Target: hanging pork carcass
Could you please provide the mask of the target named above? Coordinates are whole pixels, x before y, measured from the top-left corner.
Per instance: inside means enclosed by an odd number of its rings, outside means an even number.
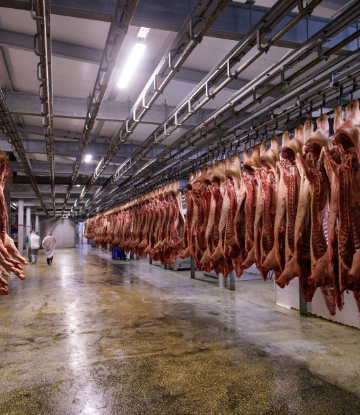
[[[191,174],[184,193],[187,210],[186,219],[182,214],[181,194],[177,186],[158,189],[132,203],[124,205],[114,216],[100,217],[90,220],[86,227],[86,235],[94,236],[99,243],[113,241],[119,246],[144,256],[149,253],[153,258],[169,263],[179,255],[183,258],[194,257],[197,269],[213,270],[218,274],[228,275],[234,269],[238,278],[249,267],[255,264],[265,281],[269,271],[274,270],[276,284],[283,288],[295,277],[299,277],[301,289],[306,302],[311,301],[316,288],[320,288],[330,314],[335,314],[336,306],[341,310],[344,304],[344,291],[352,290],[360,311],[360,186],[360,114],[358,101],[354,100],[346,107],[347,116],[344,122],[341,106],[336,106],[335,111],[333,140],[329,140],[329,123],[326,114],[318,117],[316,132],[310,119],[295,129],[295,136],[291,139],[288,131],[283,131],[281,153],[277,136],[272,137],[269,150],[265,141],[243,153],[242,158],[237,154]]]
[[[21,264],[27,265],[27,261],[19,253],[13,241],[6,232],[7,217],[4,190],[6,180],[9,175],[9,167],[10,163],[4,153],[0,149],[0,265],[3,267],[0,267],[0,295],[8,295],[7,281],[1,277],[10,276],[9,272],[15,273],[19,278],[23,280],[26,278]]]
[[[177,256],[183,252],[179,242],[184,235],[185,218],[183,212],[179,182],[174,182],[164,187],[93,218],[86,221],[84,237],[93,239],[99,245],[109,245],[133,254],[138,254],[143,257],[150,254],[154,260],[159,260],[170,265],[171,261],[175,261]]]

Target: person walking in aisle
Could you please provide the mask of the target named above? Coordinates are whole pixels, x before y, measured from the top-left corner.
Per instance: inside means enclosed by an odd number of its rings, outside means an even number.
[[[30,231],[30,235],[27,235],[25,239],[25,243],[27,244],[28,250],[28,258],[30,264],[32,260],[31,253],[31,248],[29,247],[30,239],[31,234],[35,231]]]
[[[41,240],[39,236],[32,230],[28,239],[28,245],[29,251],[31,248],[31,263],[33,264],[35,263],[36,265],[37,261],[38,251],[41,246]]]
[[[53,256],[55,247],[56,240],[54,236],[53,237],[52,232],[49,232],[47,236],[43,239],[43,247],[45,247],[45,251],[47,258],[47,262],[50,267],[51,265],[53,260]]]

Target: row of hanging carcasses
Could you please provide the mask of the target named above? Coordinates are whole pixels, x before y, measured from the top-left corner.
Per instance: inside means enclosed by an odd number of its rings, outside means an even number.
[[[121,210],[129,220],[123,229],[122,247],[142,255],[149,253],[156,259],[171,261],[179,252],[182,259],[193,255],[197,269],[213,270],[226,276],[233,270],[239,278],[244,270],[255,264],[265,281],[270,270],[274,272],[276,283],[282,288],[298,275],[305,302],[311,301],[316,289],[320,288],[330,314],[335,314],[337,305],[341,311],[344,304],[344,292],[351,289],[360,310],[360,166],[360,135],[359,131],[360,119],[359,103],[355,99],[346,108],[347,116],[344,122],[342,107],[336,106],[334,120],[334,136],[330,142],[328,116],[322,115],[318,118],[316,132],[310,119],[298,126],[292,139],[287,131],[283,131],[281,152],[277,136],[272,137],[269,149],[266,142],[254,147],[251,154],[247,148],[242,154],[242,162],[239,153],[192,174],[184,192],[187,209],[186,219],[184,224],[179,190],[171,194],[160,190],[144,197]],[[160,209],[152,231],[148,231],[146,224],[146,211]],[[108,216],[93,218],[93,225],[103,228]],[[177,206],[175,218],[167,214],[164,204]],[[111,237],[97,236],[97,242],[110,242]],[[177,230],[175,238],[164,236],[172,234],[169,228]],[[156,235],[156,242],[151,243],[149,236]],[[160,223],[166,223],[165,229],[160,229]],[[165,246],[169,246],[168,252],[162,251]]]
[[[171,260],[175,261],[177,256],[183,252],[175,246],[183,236],[185,220],[182,205],[182,198],[178,182],[174,182],[148,194],[86,221],[84,236],[93,240],[99,245],[109,244],[121,250],[145,257],[149,253],[154,260],[160,260],[170,265]]]

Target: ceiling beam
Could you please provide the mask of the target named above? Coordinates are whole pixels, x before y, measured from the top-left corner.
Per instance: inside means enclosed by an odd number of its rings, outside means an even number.
[[[12,177],[13,184],[30,184],[30,179],[25,176],[17,174]],[[48,175],[35,175],[38,184],[50,185],[50,180]],[[69,185],[69,176],[57,176],[55,182],[56,185]],[[88,180],[88,176],[78,176],[76,183],[82,186],[86,184]],[[101,185],[108,179],[104,177],[99,177],[97,184]]]
[[[56,140],[54,143],[54,152],[56,156],[72,157],[74,158],[78,151],[79,143],[75,141],[74,142],[68,141],[62,141]],[[46,144],[44,140],[23,139],[22,141],[26,152],[31,153],[46,154]],[[88,145],[87,153],[92,155],[93,159],[97,157],[102,157],[108,148],[108,144],[104,143],[94,143]],[[113,162],[121,162],[132,155],[133,153],[139,146],[128,144],[126,147],[121,149],[113,160]],[[0,147],[2,151],[11,152],[13,151],[11,145],[6,137],[2,137],[0,132]],[[162,144],[152,152],[152,155],[146,157],[154,157],[158,155],[167,147]]]
[[[30,125],[26,124],[22,125],[17,124],[16,127],[19,133],[23,133],[25,137],[29,134],[37,136],[43,138],[43,127]],[[69,140],[79,140],[81,133],[76,131],[68,130],[54,129],[54,136],[57,138],[63,138],[68,139],[62,142],[69,142]],[[135,140],[129,140],[123,147],[129,147],[131,154],[142,142]],[[111,136],[98,136],[98,140],[103,140],[106,144],[111,141]],[[160,144],[158,148],[167,146]]]
[[[11,187],[11,195],[22,193],[20,194],[31,194],[35,196],[33,197],[36,197],[31,185],[27,184],[25,184],[13,183]],[[51,187],[48,185],[41,184],[43,185],[39,185],[39,188],[42,193],[51,195]],[[56,193],[61,193],[66,194],[68,187],[67,185],[56,185],[55,188]],[[80,193],[81,191],[81,186],[77,187],[76,185],[72,193]]]
[[[52,40],[52,55],[55,56],[94,64],[99,65],[103,51],[96,49],[74,44],[65,43],[60,41]],[[13,48],[33,52],[33,36],[27,34],[0,29],[0,46]],[[188,68],[180,68],[179,72],[174,77],[175,80],[187,83],[196,84],[199,82],[206,76],[207,72]],[[152,61],[148,60],[143,63],[138,70],[142,73],[147,74],[151,74],[155,68]],[[247,81],[239,79],[234,81],[225,89],[236,90],[244,86]],[[7,80],[8,88],[13,86]],[[126,58],[117,64],[121,66],[121,62],[126,61]]]
[[[10,113],[20,115],[42,116],[41,111],[41,103],[38,95],[34,94],[7,92],[6,96],[6,100]],[[77,119],[85,119],[88,106],[88,100],[79,98],[54,97],[53,101],[54,113],[54,117]],[[129,111],[128,103],[122,102],[105,100],[100,108],[97,120],[123,122],[128,115]],[[171,106],[157,105],[153,105],[151,109],[143,119],[144,123],[157,125],[163,122],[166,116],[165,112],[170,113],[175,107]],[[203,109],[189,119],[188,125],[197,125],[202,119],[211,114],[212,109]]]
[[[101,59],[102,51],[97,49],[63,42],[52,39],[52,55],[54,56],[72,59],[79,61],[91,63],[98,65]],[[0,29],[0,45],[22,50],[30,51],[34,52],[34,38],[32,35]]]
[[[55,174],[71,174],[73,170],[73,163],[55,163]],[[44,161],[32,161],[31,164],[33,172],[39,174],[39,173],[48,174],[48,163]],[[80,169],[79,174],[90,176],[93,172],[95,167],[95,163],[83,163]],[[23,168],[20,162],[14,162],[16,161],[10,163],[10,172],[23,172]],[[114,165],[108,165],[103,174],[104,175],[112,175],[116,170],[118,166]],[[129,173],[129,175],[135,173],[136,169],[135,167],[132,172]],[[69,177],[68,180],[69,183]]]
[[[135,26],[141,26],[174,32],[178,32],[195,0],[184,2],[176,0],[140,0],[131,23]],[[269,9],[265,7],[253,5],[251,9],[251,21],[250,16],[249,4],[237,2],[228,3],[226,8],[208,32],[207,36],[226,39],[239,40],[249,31],[250,27],[260,20]],[[51,13],[59,15],[101,21],[110,22],[115,8],[116,0],[52,0]],[[304,19],[285,35],[276,45],[293,48],[306,40],[306,23]],[[30,10],[30,0],[0,0],[0,7],[5,7],[24,10]],[[312,15],[308,20],[309,33],[315,33],[327,24],[331,20]],[[285,18],[281,25],[288,23]],[[293,13],[287,17],[289,18],[297,13]]]
[[[15,198],[17,199],[13,201],[16,202],[19,200],[24,200],[24,207],[31,207],[38,208],[39,206],[39,202],[35,199],[29,199]],[[55,205],[57,213],[55,214],[60,215],[61,215],[63,202],[61,203],[57,202]],[[49,210],[53,210],[53,206],[51,202],[45,202],[45,204]],[[65,210],[69,210],[70,212],[70,203]]]
[[[13,193],[12,191],[11,196],[11,200],[16,199],[26,199],[31,201],[33,199],[34,203],[37,199],[35,194],[17,192]],[[66,194],[58,193],[57,192],[55,201],[60,204],[63,203],[64,198]],[[43,194],[43,196],[45,203],[50,202],[52,202],[51,195],[50,193],[45,193],[47,194]],[[73,198],[73,202],[75,202],[75,198]]]

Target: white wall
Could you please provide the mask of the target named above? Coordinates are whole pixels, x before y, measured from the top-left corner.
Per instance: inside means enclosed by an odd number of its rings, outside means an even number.
[[[290,281],[289,285],[284,288],[280,288],[274,281],[275,289],[275,298],[276,304],[289,308],[293,308],[299,310],[300,306],[299,285],[299,278],[295,278]]]
[[[360,328],[360,316],[357,305],[353,296],[353,292],[349,291],[344,293],[344,300],[345,304],[341,312],[337,307],[335,316],[331,316],[328,311],[323,298],[320,288],[316,290],[315,294],[311,303],[308,303],[308,311],[318,316],[320,316],[326,319],[355,327]]]
[[[40,236],[42,240],[49,233],[47,232],[52,232],[56,240],[56,248],[71,248],[75,247],[75,238],[76,226],[75,219],[71,218],[53,218],[39,217],[39,230]]]
[[[352,292],[344,292],[344,300],[345,304],[342,312],[336,307],[336,315],[332,317],[329,313],[325,304],[320,288],[318,288],[311,302],[307,304],[308,312],[326,319],[355,327],[360,328],[360,315]],[[282,289],[275,284],[275,292],[276,304],[290,308],[294,308],[298,310],[300,306],[299,293],[299,280],[297,277],[291,280],[289,285]]]

